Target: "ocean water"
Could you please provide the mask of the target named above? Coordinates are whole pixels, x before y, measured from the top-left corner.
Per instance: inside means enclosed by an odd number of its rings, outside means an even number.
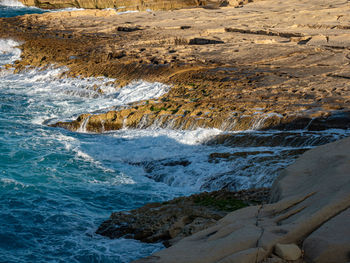
[[[159,83],[135,82],[121,89],[116,89],[111,78],[59,78],[66,68],[30,69],[18,74],[2,66],[20,59],[19,43],[9,39],[0,39],[0,262],[129,262],[163,248],[162,244],[144,244],[134,240],[122,239],[111,240],[95,234],[97,227],[114,211],[129,210],[151,202],[161,201],[205,190],[214,190],[226,187],[237,190],[253,187],[270,186],[280,169],[291,163],[303,150],[347,136],[348,132],[340,130],[333,130],[321,132],[293,131],[287,132],[269,131],[265,132],[251,131],[228,133],[214,129],[200,129],[189,131],[178,131],[154,128],[145,130],[123,130],[101,134],[92,134],[48,127],[49,122],[73,120],[80,114],[88,112],[103,112],[126,103],[160,97],[172,87]],[[0,16],[35,12],[31,8],[7,6],[0,8]],[[97,86],[102,92],[96,91]]]
[[[32,7],[27,7],[25,6],[21,3],[15,0],[0,0],[0,17],[12,17],[27,14],[44,13],[45,11],[41,9]]]

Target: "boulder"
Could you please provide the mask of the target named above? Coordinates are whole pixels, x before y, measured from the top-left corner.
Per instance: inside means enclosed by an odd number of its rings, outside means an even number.
[[[293,244],[276,244],[275,249],[275,253],[282,258],[286,260],[292,260],[292,261],[296,260],[300,258],[302,254],[300,249],[297,245]]]

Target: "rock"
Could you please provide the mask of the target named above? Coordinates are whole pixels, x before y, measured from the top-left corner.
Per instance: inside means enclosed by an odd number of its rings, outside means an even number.
[[[275,253],[282,258],[286,260],[292,260],[292,261],[296,260],[300,258],[302,254],[300,249],[297,245],[293,244],[279,244],[279,243],[275,245]]]
[[[342,140],[315,148],[303,154],[294,164],[283,170],[275,182],[272,189],[271,203],[260,206],[251,206],[230,213],[209,228],[183,239],[170,248],[156,252],[154,263],[182,263],[188,262],[213,263],[226,258],[240,257],[241,262],[249,262],[258,248],[260,258],[264,259],[270,255],[277,244],[290,244],[299,242],[305,238],[305,258],[322,262],[346,262],[349,248],[347,229],[349,217],[347,210],[350,206],[350,179],[349,175],[350,165],[350,137]],[[332,253],[332,249],[338,250],[340,254]],[[299,257],[300,249],[295,249]],[[321,261],[324,254],[325,260]],[[345,237],[341,237],[343,231]],[[330,236],[334,233],[334,237]]]
[[[194,39],[190,39],[189,44],[190,45],[200,45],[217,44],[222,44],[225,42],[218,40],[209,39],[201,38],[192,38]]]
[[[117,107],[107,114],[96,114],[87,122],[86,131],[99,132],[124,128],[142,128],[153,127],[177,129],[215,128],[228,131],[277,129],[290,130],[300,129],[317,130],[350,128],[350,94],[348,84],[350,74],[347,65],[349,55],[345,40],[350,39],[346,17],[350,15],[348,6],[339,0],[333,3],[334,7],[330,9],[325,5],[320,5],[316,0],[300,3],[296,0],[286,1],[277,6],[274,0],[254,1],[243,0],[237,1],[158,0],[137,1],[91,0],[84,1],[60,0],[25,0],[44,5],[59,4],[90,5],[91,9],[103,4],[110,4],[118,8],[122,5],[143,10],[153,4],[161,9],[177,8],[177,4],[199,6],[210,5],[219,7],[226,2],[227,6],[244,4],[244,8],[233,8],[207,9],[203,8],[133,13],[118,15],[116,10],[87,10],[30,15],[8,19],[0,19],[0,36],[23,40],[22,60],[16,63],[16,72],[25,69],[29,66],[44,68],[53,64],[70,68],[67,76],[102,76],[114,78],[116,86],[123,86],[135,80],[156,81],[171,85],[170,91],[158,100],[133,103],[123,108]],[[71,123],[59,123],[55,125],[77,131],[84,120],[83,116]],[[331,42],[311,42],[320,35]],[[330,22],[339,17],[335,22]]]
[[[125,212],[117,212],[112,214],[109,220],[103,222],[96,233],[112,238],[117,238],[121,237],[137,239],[146,242],[163,242],[166,246],[170,246],[187,236],[196,233],[213,225],[220,219],[231,211],[259,202],[263,202],[267,200],[269,189],[263,188],[261,189],[254,189],[236,192],[231,192],[223,190],[208,193],[206,192],[185,197],[181,197],[167,202],[147,204],[143,207],[133,210]]]
[[[308,260],[315,263],[344,263],[349,262],[350,258],[350,207],[324,224],[305,239],[303,243],[303,250],[304,250]]]
[[[16,72],[31,67],[68,66],[67,76],[76,77],[104,76],[118,79],[116,85],[123,86],[135,80],[158,81],[172,86],[169,92],[158,100],[138,102],[101,114],[92,115],[84,114],[75,121],[55,125],[75,130],[86,126],[87,131],[101,132],[124,127],[133,128],[144,128],[154,124],[162,128],[185,129],[194,129],[199,127],[218,128],[222,130],[269,129],[300,129],[319,130],[331,128],[349,128],[350,123],[349,60],[349,45],[348,18],[350,14],[349,5],[342,0],[334,0],[331,7],[325,0],[321,5],[318,0],[300,1],[295,0],[285,1],[266,0],[250,4],[238,9],[226,7],[218,10],[214,0],[213,9],[190,9],[167,12],[141,12],[134,14],[117,15],[115,10],[87,10],[72,12],[60,12],[0,19],[0,37],[23,40],[21,61],[16,62]],[[169,249],[156,253],[157,262],[212,262],[240,257],[252,258],[260,251],[259,257],[269,256],[277,243],[287,244],[305,241],[305,257],[319,261],[323,252],[329,262],[343,260],[348,242],[342,239],[337,243],[322,226],[329,222],[329,227],[337,226],[332,220],[344,221],[343,214],[350,206],[349,156],[350,140],[346,139],[307,152],[292,165],[283,171],[273,187],[271,204],[248,207],[229,214],[207,229],[185,238]],[[172,235],[176,235],[184,224],[195,229],[202,216],[188,225],[182,213],[170,225]],[[149,233],[144,232],[130,233],[146,240],[157,240],[170,234],[164,231]],[[198,38],[219,39],[225,43],[218,45],[188,45],[190,39]],[[70,0],[36,0],[44,7],[53,8],[52,2],[60,3],[56,7],[72,7]],[[169,1],[154,1],[155,8],[164,9],[177,8]],[[84,1],[88,8],[105,8],[96,4],[103,1]],[[141,1],[124,1],[132,8],[136,8]],[[142,1],[140,10],[147,8],[148,1]],[[339,251],[339,255],[331,254],[332,249]],[[203,5],[203,1],[196,1],[196,5]],[[128,30],[132,28],[140,28],[143,30]],[[250,2],[241,0],[238,4]],[[324,241],[317,244],[316,239]],[[335,236],[341,235],[334,230]],[[237,1],[225,1],[232,4]]]
[[[113,8],[117,9],[121,11],[132,10],[137,10],[141,11],[149,9],[154,10],[171,10],[179,8],[191,7],[204,6],[212,7],[229,6],[236,6],[245,4],[253,0],[245,0],[241,1],[233,0],[228,1],[222,0],[141,0],[124,0],[120,1],[116,0],[19,0],[24,4],[28,6],[35,6],[40,8],[49,9],[54,9],[74,7],[78,8],[93,9],[98,9]]]
[[[19,0],[24,4],[28,6],[35,6],[40,8],[51,9],[67,8],[72,7],[90,9],[96,9],[115,8],[121,11],[134,10],[144,10],[148,9],[157,10],[169,10],[179,8],[189,7],[193,7],[197,6],[203,2],[204,3],[206,1],[186,0],[124,0],[122,1],[114,0],[53,0]]]

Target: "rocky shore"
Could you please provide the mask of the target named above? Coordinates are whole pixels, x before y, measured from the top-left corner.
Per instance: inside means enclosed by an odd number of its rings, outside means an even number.
[[[349,222],[350,214],[350,178],[349,174],[350,166],[350,139],[349,138],[315,148],[307,152],[292,165],[283,171],[272,187],[271,203],[244,208],[231,213],[226,216],[211,227],[186,238],[169,248],[156,253],[151,257],[137,261],[138,263],[155,262],[173,263],[188,262],[208,263],[215,262],[225,263],[230,262],[298,262],[339,263],[349,261],[350,241]]]
[[[321,130],[331,128],[349,128],[349,56],[348,7],[342,1],[326,2],[310,1],[306,2],[290,1],[276,5],[274,0],[252,2],[240,8],[224,7],[214,9],[200,8],[169,11],[143,12],[119,15],[115,10],[91,10],[33,15],[1,20],[0,36],[24,40],[22,59],[16,66],[19,71],[27,66],[44,67],[50,65],[69,66],[69,76],[103,76],[115,78],[118,85],[122,86],[139,79],[162,82],[171,85],[171,91],[158,100],[143,101],[100,114],[83,114],[76,121],[54,125],[75,131],[85,123],[86,130],[92,132],[115,130],[123,127],[138,128],[157,127],[179,129],[193,129],[197,127],[216,128],[223,130],[268,129],[298,129]]]
[[[28,6],[33,6],[45,9],[75,8],[96,9],[100,9],[113,8],[122,11],[134,10],[143,11],[150,9],[151,10],[172,10],[182,8],[194,7],[203,6],[211,8],[227,6],[240,6],[251,1],[245,0],[141,0],[122,0],[124,1],[116,0],[48,0],[19,0],[24,4]]]
[[[188,197],[182,197],[169,201],[161,203],[153,203],[131,211],[113,213],[107,221],[103,222],[96,233],[112,238],[117,238],[122,237],[136,239],[146,243],[163,242],[165,246],[171,246],[183,238],[205,229],[213,225],[230,212],[247,206],[265,203],[269,200],[270,194],[270,189],[266,188],[245,190],[236,192],[232,192],[225,190],[221,190],[213,192],[206,192],[192,195]]]
[[[116,79],[115,84],[120,87],[140,79],[165,83],[171,87],[170,91],[159,99],[143,101],[107,110],[103,113],[85,113],[72,122],[59,122],[51,126],[77,131],[83,126],[86,131],[98,133],[125,128],[145,128],[152,127],[176,129],[215,128],[228,131],[255,129],[303,130],[350,129],[350,37],[349,28],[350,7],[346,1],[301,1],[293,0],[281,2],[274,0],[248,1],[123,1],[124,9],[113,1],[84,1],[63,1],[22,1],[26,4],[49,8],[77,7],[92,8],[116,7],[117,11],[154,9],[152,11],[120,14],[115,10],[93,10],[71,11],[0,19],[0,37],[23,41],[21,60],[15,63],[16,71],[25,70],[29,67],[68,67],[63,76],[74,77],[102,76]],[[289,260],[325,263],[349,261],[350,243],[348,230],[350,200],[349,187],[350,139],[322,146],[307,152],[292,165],[283,171],[273,186],[269,204],[251,205],[251,194],[235,193],[235,205],[231,209],[249,206],[235,211],[205,205],[202,199],[217,203],[226,203],[228,195],[223,191],[173,200],[165,204],[151,204],[127,213],[115,213],[99,228],[98,233],[111,237],[127,237],[149,242],[161,241],[172,246],[138,262],[221,262],[285,262]],[[184,208],[179,211],[173,209],[180,206]]]

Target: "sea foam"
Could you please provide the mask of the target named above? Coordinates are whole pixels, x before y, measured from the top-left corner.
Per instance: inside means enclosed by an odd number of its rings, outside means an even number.
[[[13,7],[25,7],[25,5],[23,5],[20,1],[12,0],[0,0],[0,5],[4,6]]]
[[[102,77],[94,78],[65,78],[60,76],[68,69],[64,68],[50,68],[45,70],[35,69],[29,69],[13,75],[12,72],[2,72],[2,82],[7,84],[11,91],[18,94],[26,94],[32,97],[29,107],[33,108],[42,108],[33,119],[33,123],[40,124],[48,124],[60,121],[67,121],[75,119],[79,114],[90,112],[103,112],[113,109],[117,106],[126,105],[135,101],[146,100],[157,98],[169,91],[170,86],[159,83],[151,83],[141,80],[133,82],[126,86],[118,89],[114,83],[115,79]],[[6,47],[12,54],[8,60],[14,61],[14,56],[19,56],[19,54],[13,54],[13,48]],[[10,84],[14,82],[18,83],[15,86]]]
[[[10,64],[14,63],[15,61],[20,59],[21,54],[21,50],[17,47],[21,45],[21,43],[11,39],[0,39],[0,67],[1,69],[1,65]]]

